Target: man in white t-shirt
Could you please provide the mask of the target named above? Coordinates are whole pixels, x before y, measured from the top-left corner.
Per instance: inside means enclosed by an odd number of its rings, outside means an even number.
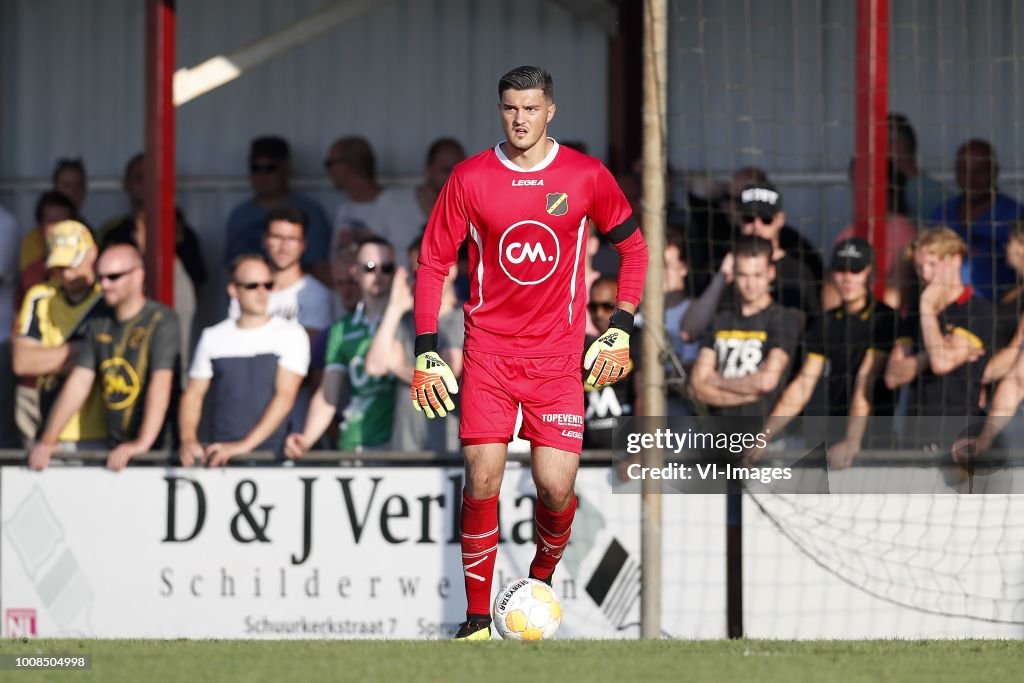
[[[0,205],[0,402],[3,412],[0,416],[0,448],[13,448],[19,445],[19,440],[14,422],[14,396],[15,378],[12,367],[10,334],[13,327],[14,305],[14,297],[18,284],[19,274],[18,259],[21,236],[15,218]]]
[[[241,255],[234,261],[228,291],[240,310],[237,319],[228,319],[203,331],[194,355],[187,388],[181,399],[179,422],[181,442],[180,456],[183,466],[191,466],[198,461],[211,466],[224,466],[234,457],[258,450],[282,451],[286,419],[291,412],[309,365],[309,342],[306,334],[298,323],[269,315],[268,306],[273,282],[269,264],[260,255]],[[199,440],[198,429],[207,393],[211,397],[209,446],[203,447]]]
[[[371,235],[384,238],[396,247],[396,255],[401,263],[405,257],[405,249],[414,238],[421,233],[429,213],[429,208],[424,209],[419,197],[419,187],[383,189],[376,180],[376,159],[370,143],[363,137],[350,136],[341,138],[332,144],[325,162],[326,169],[335,187],[348,197],[338,207],[335,214],[332,248],[334,253]],[[443,181],[430,200],[431,208]],[[424,198],[430,198],[430,191],[424,193]]]
[[[306,217],[299,209],[285,206],[269,211],[264,241],[264,248],[273,271],[274,288],[269,297],[268,315],[296,322],[305,328],[311,339],[332,322],[333,301],[330,290],[312,276],[303,272],[301,264],[302,255],[307,246],[306,235]],[[229,306],[229,319],[239,318],[239,302],[233,297]]]

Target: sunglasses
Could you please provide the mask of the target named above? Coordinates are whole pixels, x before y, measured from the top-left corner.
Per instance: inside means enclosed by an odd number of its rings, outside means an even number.
[[[250,164],[249,169],[251,174],[274,173],[280,168],[279,164],[270,163],[264,164],[257,164]]]
[[[378,263],[374,261],[369,261],[361,265],[364,273],[373,273],[378,271],[385,275],[389,275],[394,273],[397,265],[393,262]]]
[[[249,291],[257,290],[262,287],[264,290],[269,291],[273,290],[274,284],[271,280],[266,282],[235,282],[235,285],[240,288]]]
[[[114,283],[126,275],[134,271],[138,267],[134,267],[127,270],[120,272],[102,274],[97,272],[97,278],[100,282],[106,280]]]
[[[753,223],[758,219],[764,224],[770,224],[774,219],[774,215],[770,216],[766,216],[758,214],[744,214],[742,217],[743,224],[748,224]]]
[[[587,305],[588,312],[595,313],[599,310],[607,312],[612,312],[615,308],[615,304],[612,302],[604,302],[591,301]]]

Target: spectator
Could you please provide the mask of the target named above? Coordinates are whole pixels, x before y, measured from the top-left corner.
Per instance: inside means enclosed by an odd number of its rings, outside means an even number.
[[[766,433],[778,435],[793,418],[802,414],[810,402],[820,379],[825,378],[825,414],[832,417],[849,416],[843,439],[828,450],[828,457],[833,467],[848,467],[860,450],[868,416],[893,416],[894,393],[880,381],[896,336],[896,315],[893,309],[874,299],[871,293],[871,281],[875,260],[874,251],[869,243],[859,238],[850,238],[837,243],[832,252],[830,279],[842,303],[810,323],[806,336],[806,354],[799,372],[786,388],[772,410],[766,425]]]
[[[52,176],[52,190],[61,193],[71,200],[75,208],[75,215],[81,215],[87,192],[87,179],[85,166],[81,159],[62,158],[58,161]]]
[[[37,201],[34,214],[36,227],[22,238],[19,253],[19,280],[13,310],[20,310],[22,300],[26,292],[33,286],[45,282],[46,276],[47,237],[50,230],[54,225],[62,221],[77,219],[77,211],[72,201],[64,195],[55,191],[49,191],[42,194]]]
[[[968,252],[965,242],[949,228],[940,227],[923,230],[913,244],[914,267],[924,287],[920,295],[918,311],[904,319],[898,339],[886,366],[885,383],[891,390],[907,384],[910,390],[908,412],[910,416],[947,416],[968,417],[981,415],[982,387],[994,378],[990,374],[990,361],[998,345],[995,336],[994,305],[976,295],[973,288],[961,280],[961,269]],[[919,445],[952,443],[953,435],[936,433],[937,423],[916,422],[911,425],[910,441]]]
[[[424,212],[420,199],[434,201],[443,182],[434,190],[437,180],[450,174],[455,164],[450,162],[456,157],[461,161],[460,148],[454,148],[445,140],[434,150],[434,169],[430,170],[428,162],[428,177],[424,184],[413,191],[398,188],[384,189],[378,183],[376,177],[376,159],[371,145],[365,138],[352,136],[339,139],[331,147],[325,165],[335,187],[347,195],[347,200],[338,207],[335,217],[334,248],[344,247],[369,235],[378,235],[393,244],[406,245],[421,232],[429,212]],[[406,256],[403,251],[398,257],[403,262]]]
[[[180,359],[180,335],[178,321],[173,311],[145,296],[143,255],[132,245],[111,245],[100,254],[96,270],[105,301],[110,311],[91,320],[85,326],[83,343],[76,357],[75,365],[59,395],[40,438],[29,453],[29,467],[43,470],[49,463],[63,429],[72,416],[81,410],[96,380],[101,383],[106,416],[108,445],[112,448],[107,459],[107,467],[119,471],[134,457],[149,450],[162,439],[177,390]]]
[[[688,271],[685,249],[685,236],[677,230],[669,229],[666,234],[663,279],[664,305],[664,336],[667,346],[662,352],[665,359],[666,383],[668,390],[666,397],[666,415],[693,415],[693,409],[683,390],[683,381],[695,362],[700,350],[700,344],[690,339],[681,329],[681,322],[693,300],[687,296],[686,283]]]
[[[877,271],[872,274],[886,284],[884,302],[895,309],[901,308],[901,297],[913,280],[913,273],[909,260],[905,258],[906,252],[916,236],[918,227],[908,218],[907,203],[906,178],[890,161],[888,165],[887,196],[887,216],[883,229],[885,233],[885,250],[877,259]],[[822,289],[823,306],[828,310],[841,305],[841,298],[832,281],[826,281]],[[836,245],[856,236],[855,225],[850,224],[838,234],[835,241]],[[855,159],[851,158],[849,166],[849,177],[851,189],[854,183]]]
[[[629,417],[638,414],[641,395],[641,375],[639,365],[642,355],[642,331],[638,328],[630,338],[630,356],[636,364],[631,376],[622,381],[596,389],[584,384],[584,401],[585,405],[583,439],[583,448],[608,449],[613,448],[613,436]],[[587,308],[597,335],[587,335],[584,346],[588,348],[597,338],[608,330],[611,316],[616,307],[618,289],[617,276],[601,275],[591,286]]]
[[[19,376],[31,379],[39,395],[37,410],[19,414],[25,443],[29,444],[37,438],[40,427],[47,419],[84,342],[84,329],[88,321],[104,312],[100,287],[95,276],[97,250],[91,232],[80,222],[68,220],[56,224],[50,231],[46,267],[54,277],[50,282],[36,285],[29,290],[20,313],[14,345],[14,367]],[[57,437],[62,450],[97,450],[105,446],[107,432],[100,384],[94,383],[81,410],[71,416]]]
[[[458,420],[425,420],[414,409],[409,397],[409,393],[414,371],[415,326],[412,314],[413,296],[405,269],[400,267],[396,272],[388,304],[366,357],[366,374],[371,377],[385,377],[392,374],[396,379],[395,414],[391,448],[398,451],[428,450],[438,453],[459,452]],[[454,284],[458,266],[453,264],[443,284],[438,323],[438,352],[451,369],[457,379],[461,377],[465,334],[463,310],[455,293]]]
[[[458,141],[452,138],[439,138],[432,143],[428,149],[424,172],[424,180],[414,188],[415,200],[421,212],[421,226],[425,224],[436,202],[441,190],[451,174],[455,166],[466,158],[465,150]],[[417,230],[415,235],[411,235],[406,239],[398,241],[396,236],[395,244],[404,244],[409,242],[412,238],[421,234],[422,230]]]
[[[990,301],[997,301],[1015,284],[1015,274],[1006,259],[1005,248],[1012,224],[1024,217],[1024,207],[1010,197],[1000,192],[997,187],[998,165],[992,144],[984,140],[972,139],[961,145],[956,155],[956,181],[962,193],[941,206],[932,216],[933,223],[950,227],[967,243],[967,251],[964,281],[981,297]]]
[[[890,113],[887,118],[889,128],[890,164],[905,179],[906,215],[918,226],[922,226],[938,209],[946,199],[948,188],[918,167],[916,133],[909,120],[904,114]]]
[[[193,282],[185,268],[180,256],[176,255],[173,264],[174,310],[177,316],[181,335],[182,367],[186,367],[190,357],[192,328],[197,306],[197,295]],[[146,254],[147,236],[144,210],[138,210],[130,222],[124,222],[107,232],[102,242],[104,248],[113,244],[128,244],[137,248],[142,254]]]
[[[325,368],[322,379],[313,397],[303,433],[294,433],[287,436],[285,454],[291,458],[299,458],[319,440],[339,411],[342,418],[338,448],[347,451],[385,447],[390,440],[393,428],[395,380],[393,376],[369,377],[364,364],[376,329],[388,304],[392,282],[396,267],[393,247],[380,237],[370,237],[360,242],[354,271],[360,286],[361,298],[354,312],[331,326],[325,354]]]
[[[334,321],[353,312],[360,298],[360,294],[357,280],[353,275],[353,267],[356,263],[356,253],[358,249],[356,245],[351,245],[336,253],[332,267],[334,290],[334,313],[331,320]]]
[[[688,239],[687,248],[693,291],[702,291],[709,279],[721,265],[730,250],[733,239],[742,232],[744,216],[740,194],[748,186],[769,183],[768,174],[758,167],[746,167],[736,170],[730,179],[724,200],[718,200],[717,185],[702,178],[691,179],[688,186],[691,218],[689,228],[686,232]],[[818,252],[806,239],[798,229],[784,224],[779,231],[778,240],[779,246],[804,264],[814,276],[817,284],[823,279],[824,268]]]
[[[17,443],[17,431],[14,421],[14,411],[10,407],[15,405],[15,376],[12,367],[10,331],[12,328],[15,294],[19,278],[18,259],[18,242],[20,234],[15,218],[0,205],[0,405],[9,406],[0,413],[0,448],[14,448]]]
[[[314,277],[303,273],[300,260],[308,248],[306,215],[295,207],[281,206],[268,211],[264,230],[263,249],[274,272],[274,290],[270,293],[268,315],[298,322],[312,338],[331,324],[332,300],[330,291]],[[240,313],[238,301],[232,297],[229,309],[229,318],[237,319]]]
[[[239,305],[238,319],[228,319],[203,331],[189,374],[188,386],[182,397],[180,412],[181,464],[191,467],[197,460],[211,466],[221,466],[238,456],[258,449],[282,453],[285,433],[285,418],[289,415],[309,366],[309,341],[302,327],[296,322],[270,316],[268,312],[269,297],[274,284],[269,264],[260,254],[238,256],[232,267],[228,293]],[[211,388],[210,444],[204,448],[199,442],[198,430],[205,397]]]
[[[290,145],[282,137],[268,136],[254,139],[251,144],[249,159],[250,180],[255,196],[236,207],[231,213],[227,223],[224,262],[229,265],[239,254],[260,253],[262,249],[262,238],[267,226],[267,215],[270,210],[283,205],[295,207],[306,215],[308,249],[303,255],[302,266],[323,282],[330,282],[328,255],[330,228],[324,211],[316,201],[289,188],[292,171]]]
[[[743,235],[756,235],[772,244],[772,298],[782,306],[798,309],[804,313],[804,320],[798,323],[800,331],[806,318],[820,313],[818,281],[806,264],[781,246],[779,236],[785,221],[781,194],[769,182],[748,186],[739,193],[740,218]],[[733,292],[727,292],[726,285],[732,282],[732,271],[735,261],[727,255],[723,260],[719,271],[683,317],[680,329],[693,340],[705,333],[714,310],[732,305],[736,298]]]
[[[739,297],[738,307],[720,311],[704,340],[692,373],[691,388],[696,398],[709,406],[713,414],[727,416],[766,416],[774,405],[784,383],[787,368],[795,350],[799,327],[793,323],[794,316],[771,298],[771,283],[776,276],[772,255],[775,247],[763,237],[749,236],[738,239],[734,250],[735,287]]]
[[[137,224],[137,217],[144,216],[145,204],[145,161],[144,154],[140,153],[132,157],[125,166],[122,186],[129,200],[130,209],[128,213],[110,219],[100,227],[97,233],[100,243],[136,241],[134,237]],[[176,207],[176,218],[175,251],[177,256],[192,282],[193,288],[197,294],[208,278],[199,240],[193,228],[187,223],[181,209]]]

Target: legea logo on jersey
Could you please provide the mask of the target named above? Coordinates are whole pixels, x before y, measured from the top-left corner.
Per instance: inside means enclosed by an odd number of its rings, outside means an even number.
[[[521,285],[535,285],[547,280],[554,272],[560,259],[560,247],[553,230],[548,226],[536,221],[528,220],[511,225],[504,233],[499,243],[499,261],[503,270],[510,279]]]

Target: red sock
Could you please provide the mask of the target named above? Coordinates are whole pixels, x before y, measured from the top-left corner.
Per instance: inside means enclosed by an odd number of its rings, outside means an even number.
[[[498,495],[485,499],[473,499],[464,490],[461,515],[461,539],[462,559],[467,600],[467,615],[490,615],[490,595],[498,544]]]
[[[535,514],[535,530],[537,537],[537,550],[530,567],[530,575],[541,580],[547,580],[552,574],[570,538],[571,526],[577,506],[577,499],[575,495],[570,503],[563,511],[555,512],[546,507],[538,498]]]

